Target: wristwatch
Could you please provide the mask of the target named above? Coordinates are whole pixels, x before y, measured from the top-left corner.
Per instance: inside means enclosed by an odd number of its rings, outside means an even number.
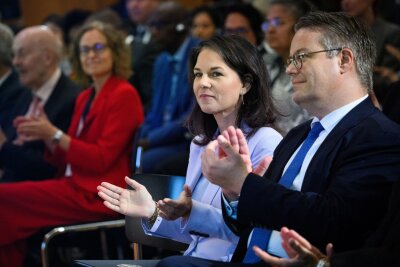
[[[62,136],[63,136],[64,133],[62,133],[64,132],[58,129],[54,135],[53,136],[51,140],[52,143],[55,144],[59,144]]]

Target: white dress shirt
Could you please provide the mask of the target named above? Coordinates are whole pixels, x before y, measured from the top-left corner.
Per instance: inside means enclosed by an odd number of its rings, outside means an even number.
[[[313,157],[317,151],[320,146],[328,135],[333,129],[340,121],[347,114],[354,108],[369,96],[367,95],[354,101],[338,109],[337,109],[323,117],[320,121],[324,129],[320,134],[307,153],[305,157],[302,165],[300,170],[298,174],[294,180],[292,185],[289,189],[300,191],[304,178],[307,169]],[[282,241],[279,231],[272,231],[270,240],[268,246],[267,251],[272,254],[282,257],[288,257],[281,245]],[[300,145],[292,156],[287,163],[283,172],[284,173],[298,152]],[[312,125],[319,120],[316,118],[314,118],[311,124]]]

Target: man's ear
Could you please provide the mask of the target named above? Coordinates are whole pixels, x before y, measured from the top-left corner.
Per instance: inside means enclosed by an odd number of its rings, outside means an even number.
[[[347,48],[343,48],[341,52],[340,61],[340,69],[341,73],[344,73],[351,69],[354,64],[355,64],[354,60],[354,56],[353,52],[349,49]]]
[[[52,64],[55,59],[54,58],[54,53],[53,53],[47,48],[42,51],[44,54],[43,58],[43,62],[41,63],[45,64],[49,64],[48,65]]]

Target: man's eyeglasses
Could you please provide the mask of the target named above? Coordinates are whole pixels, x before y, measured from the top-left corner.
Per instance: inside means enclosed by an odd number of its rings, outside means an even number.
[[[81,55],[88,55],[92,50],[94,53],[94,54],[98,55],[105,51],[105,49],[109,46],[106,44],[100,43],[96,43],[92,46],[80,46],[79,49]]]
[[[267,21],[265,21],[261,24],[261,28],[263,32],[267,32],[268,30],[271,26],[275,27],[279,26],[283,24],[283,21],[279,18],[274,18]]]
[[[306,53],[302,53],[296,54],[292,56],[287,59],[287,68],[290,64],[294,63],[293,64],[297,70],[300,70],[302,67],[303,63],[303,59],[317,53],[327,52],[334,51],[340,51],[344,48],[332,48],[334,49],[329,49],[311,52]]]

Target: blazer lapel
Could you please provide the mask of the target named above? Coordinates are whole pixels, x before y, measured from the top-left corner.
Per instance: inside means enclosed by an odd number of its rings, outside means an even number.
[[[281,177],[283,173],[284,168],[292,155],[304,140],[309,132],[311,120],[296,127],[288,133],[275,150],[273,158],[274,159],[271,163],[271,166],[267,170],[265,176],[272,179],[273,181],[278,182]]]
[[[346,115],[333,129],[326,138],[317,151],[310,163],[306,171],[302,187],[302,191],[318,191],[327,181],[321,179],[321,177],[329,177],[325,174],[328,170],[322,166],[333,166],[333,161],[336,159],[329,156],[333,153],[335,153],[334,149],[340,149],[338,143],[343,139],[343,135],[347,134],[350,130],[366,117],[372,113],[377,111],[368,97],[367,99],[363,101]]]
[[[191,164],[192,164],[191,169],[193,170],[191,176],[187,182],[191,190],[193,191],[195,186],[200,178],[202,174],[201,165],[201,160],[195,160],[195,161],[188,163]],[[199,155],[200,156],[204,149],[203,147],[196,147],[198,148],[197,153],[192,153],[194,159],[200,159]]]
[[[95,98],[91,104],[91,106],[85,120],[83,128],[81,134],[83,134],[86,128],[87,129],[100,112],[101,115],[102,114],[104,106],[106,103],[109,95],[116,86],[118,79],[112,76],[106,81],[106,82],[101,90]],[[91,97],[89,96],[88,100]]]
[[[209,183],[205,191],[206,193],[207,194],[203,194],[201,202],[209,204],[211,204],[216,196],[217,196],[218,191],[222,189],[221,188],[215,184]],[[217,204],[220,204],[220,200],[219,201],[218,199]]]

